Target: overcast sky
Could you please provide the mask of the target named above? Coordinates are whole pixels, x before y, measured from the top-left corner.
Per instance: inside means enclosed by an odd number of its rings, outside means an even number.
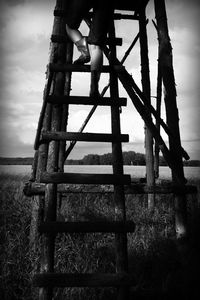
[[[4,0],[0,0],[1,13],[0,28],[0,52],[1,65],[0,92],[0,156],[11,157],[18,156],[22,157],[34,155],[33,145],[39,116],[42,104],[42,98],[45,81],[45,74],[49,53],[49,45],[53,22],[53,10],[55,6],[55,0]],[[173,56],[175,76],[177,88],[177,99],[179,111],[182,144],[192,159],[200,159],[200,128],[199,124],[200,108],[200,86],[199,77],[200,63],[199,59],[200,49],[199,30],[200,2],[192,0],[166,0],[169,31],[173,49]],[[143,122],[133,106],[132,102],[128,98],[128,106],[122,110],[121,119],[122,133],[129,133],[130,143],[124,144],[123,151],[129,151],[144,152],[144,126]],[[149,18],[148,31],[149,52],[151,85],[151,95],[155,96],[157,73],[157,35],[151,20],[156,18],[153,8],[153,0],[150,0],[147,10],[147,17]],[[137,21],[120,21],[116,23],[117,36],[123,38],[123,46],[118,48],[118,59],[122,58],[124,53],[138,32]],[[86,129],[87,132],[110,132],[110,112],[108,108],[98,108]],[[96,153],[100,154],[110,152],[110,146],[106,144],[99,144],[78,143],[69,158],[81,158],[88,153]],[[139,48],[137,44],[125,63],[126,69],[130,72],[137,83],[141,86]],[[71,106],[70,110],[68,131],[74,131],[78,130],[85,118],[90,108]],[[72,77],[72,94],[77,95],[89,94],[89,75],[83,74],[77,75]],[[102,76],[100,86],[103,87],[107,82],[108,77]],[[84,23],[80,28],[85,35],[89,31]],[[126,93],[120,86],[120,96],[128,97]],[[156,101],[153,97],[152,103]],[[163,108],[163,117],[165,120]]]

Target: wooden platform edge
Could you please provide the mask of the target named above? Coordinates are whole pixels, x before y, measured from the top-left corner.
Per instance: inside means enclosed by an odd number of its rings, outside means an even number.
[[[191,194],[196,194],[198,191],[196,186],[192,185],[186,185],[184,190],[171,184],[165,185],[157,185],[153,188],[148,187],[146,184],[136,183],[132,183],[128,186],[125,185],[125,194],[147,194],[151,193],[162,194],[174,194],[178,193]],[[101,194],[109,193],[113,193],[113,186],[106,185],[106,186],[102,185],[98,186],[94,185],[95,186],[82,186],[70,184],[68,185],[64,184],[60,184],[58,187],[58,193],[67,194],[73,193],[96,194],[100,193]],[[46,183],[38,183],[29,181],[25,184],[24,189],[24,194],[29,197],[36,195],[44,195]]]
[[[136,281],[135,280],[135,276],[130,274],[124,273],[110,274],[106,273],[102,274],[101,273],[97,274],[87,274],[89,273],[81,274],[59,273],[44,273],[42,274],[34,274],[32,282],[33,286],[42,287],[50,287],[48,286],[55,287],[107,287],[130,286],[134,286]]]

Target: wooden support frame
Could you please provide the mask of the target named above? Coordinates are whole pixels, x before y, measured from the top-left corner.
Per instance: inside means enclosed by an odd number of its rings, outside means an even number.
[[[169,137],[169,146],[170,150],[173,154],[176,159],[176,173],[178,173],[179,181],[175,173],[174,168],[172,168],[172,179],[175,185],[179,185],[177,184],[183,185],[185,184],[182,157],[180,154],[181,150],[181,144],[179,126],[179,120],[177,104],[176,97],[176,91],[174,73],[173,69],[172,54],[172,49],[169,36],[168,29],[166,9],[164,0],[154,0],[155,10],[155,14],[157,22],[158,33],[159,49],[160,66],[162,74],[164,89],[165,87],[165,103],[166,109],[167,123],[170,129],[174,134],[175,138]],[[175,197],[175,203],[176,215],[175,219],[176,227],[176,234],[178,239],[186,237],[188,233],[187,224],[187,215],[186,198],[184,195],[180,196],[180,195]]]
[[[65,144],[57,141],[53,141],[48,144],[40,145],[39,149],[42,147],[46,147],[47,151],[45,152],[45,156],[47,160],[46,168],[45,169],[50,172],[57,170],[62,167],[63,163],[63,153],[65,150]],[[41,257],[40,270],[42,273],[54,271],[54,248],[55,236],[50,236],[48,233],[42,236],[42,242]],[[66,128],[68,111],[68,107],[66,104],[62,105],[52,105],[48,103],[46,105],[46,98],[45,96],[44,109],[48,106],[50,107],[50,118],[51,126],[47,130],[56,131]],[[57,193],[57,185],[51,183],[46,185],[45,192],[45,200],[44,217],[44,221],[56,221]],[[66,61],[66,52],[67,44],[52,44],[51,52],[50,57],[50,62],[55,62],[64,64]],[[51,95],[58,95],[62,96],[64,93],[66,82],[66,75],[60,72],[54,75],[53,82],[51,89]],[[59,34],[65,31],[65,25],[64,20],[60,20],[60,18],[55,17],[53,27],[53,34]],[[39,299],[44,300],[52,299],[53,295],[53,287],[48,287],[46,288],[41,288],[39,294]],[[56,6],[63,8],[65,2],[61,0],[57,0]],[[68,61],[72,54],[68,50]],[[68,76],[67,80],[70,84],[70,79]],[[42,170],[38,167],[40,172]]]
[[[125,194],[147,194],[151,193],[160,194],[180,194],[178,195],[187,194],[197,194],[197,187],[193,185],[185,185],[185,187],[175,186],[173,183],[169,184],[163,184],[155,185],[153,189],[149,188],[146,184],[143,184],[137,181],[131,181],[131,183],[126,183],[125,188]],[[85,194],[113,194],[113,189],[110,184],[106,185],[95,186],[89,187],[85,185],[80,187],[80,185],[75,187],[69,184],[68,186],[63,184],[59,184],[57,191],[59,194],[63,194],[63,198],[68,194],[80,194],[78,193]],[[38,195],[45,195],[45,188],[46,184],[44,183],[29,182],[24,188],[24,192],[27,197]]]
[[[60,141],[59,145],[59,149],[58,168],[59,172],[64,172],[65,153],[66,147],[66,141]],[[68,122],[69,106],[69,104],[67,103],[63,103],[62,106],[62,110],[61,125],[60,130],[62,131],[66,131]],[[71,87],[71,72],[66,72],[65,77],[65,81],[63,94],[65,94],[61,97],[68,97],[70,93]],[[66,45],[66,63],[70,64],[72,63],[73,51],[73,44],[70,42],[69,41]],[[56,96],[58,95],[57,93]]]
[[[127,241],[127,235],[123,233],[115,235],[115,241],[116,263],[116,273],[128,272],[128,264]],[[114,196],[113,194],[115,205],[115,220],[125,222],[126,220],[125,196],[124,191],[124,186],[121,184],[115,184],[114,187]],[[113,174],[119,174],[123,175],[123,163],[122,150],[121,143],[117,142],[112,142],[112,151],[113,163],[112,161],[113,169]],[[115,136],[121,134],[120,121],[120,111],[118,107],[111,107],[111,124],[112,132]],[[118,81],[117,75],[113,70],[110,74],[110,93],[111,97],[115,98],[119,98]],[[129,299],[129,288],[118,288],[117,300],[122,300]],[[116,47],[111,45],[110,48],[109,62],[110,66],[114,66],[114,63],[116,59]],[[109,36],[111,39],[115,37],[115,32],[114,19],[110,27]]]
[[[147,157],[147,185],[135,184],[130,185],[131,181],[130,176],[124,174],[121,142],[128,141],[127,135],[121,135],[120,122],[120,105],[111,105],[111,124],[113,136],[96,134],[81,134],[97,106],[95,105],[78,133],[66,133],[68,118],[68,103],[61,102],[70,95],[71,79],[71,72],[89,72],[89,66],[76,67],[72,66],[73,45],[66,40],[64,41],[54,38],[62,36],[65,27],[64,20],[56,15],[54,22],[52,41],[58,44],[52,45],[47,83],[45,88],[43,105],[39,121],[35,144],[36,149],[31,180],[35,182],[29,191],[35,198],[33,210],[33,221],[32,228],[38,228],[43,235],[42,241],[41,274],[35,276],[36,285],[40,287],[39,300],[49,300],[53,298],[53,286],[67,286],[66,275],[71,282],[69,286],[88,286],[87,278],[91,279],[91,286],[100,286],[104,281],[107,287],[111,284],[118,288],[118,300],[128,299],[130,282],[128,272],[127,232],[134,232],[135,223],[126,221],[125,194],[148,194],[150,208],[154,207],[154,193],[173,193],[175,198],[177,238],[185,237],[187,233],[186,206],[185,194],[189,192],[195,192],[193,187],[186,187],[183,169],[182,156],[187,156],[181,146],[173,69],[172,61],[168,57],[170,51],[162,51],[171,49],[168,33],[164,0],[155,0],[155,8],[158,25],[159,47],[159,71],[162,76],[158,78],[158,88],[162,80],[166,91],[165,101],[167,113],[167,126],[160,117],[159,108],[160,103],[158,102],[156,113],[150,102],[150,86],[147,37],[146,26],[147,22],[144,7],[140,8],[131,19],[139,20],[140,33],[136,37],[120,63],[116,57],[116,43],[110,44],[109,49],[105,47],[105,53],[111,66],[105,68],[105,72],[110,72],[110,81],[103,91],[102,96],[110,86],[111,100],[119,101],[118,78],[122,83],[147,126],[145,141]],[[104,279],[101,275],[87,274],[79,274],[75,276],[71,274],[54,274],[54,259],[55,237],[58,232],[115,232],[116,262],[116,274],[107,274]],[[64,183],[86,184],[113,184],[113,190],[108,192],[113,194],[115,206],[115,222],[100,223],[62,222],[57,222],[57,198],[62,199],[63,194],[81,191],[66,190],[59,186]],[[64,162],[77,140],[85,140],[90,141],[107,141],[112,143],[113,165],[113,175],[105,174],[78,174],[64,173]],[[153,162],[153,136],[166,157],[172,170],[173,186],[167,187],[163,189],[155,185]],[[137,86],[132,78],[121,65],[129,54],[140,35],[142,85],[143,93]],[[170,149],[167,148],[160,135],[160,124],[164,127],[169,134]],[[109,34],[110,41],[119,41],[115,36],[114,19]],[[65,10],[66,0],[57,0],[57,10]],[[48,98],[60,99],[60,103],[52,103]],[[57,281],[56,285],[49,283],[54,279],[61,279],[61,284]],[[156,126],[152,122],[151,113],[156,117]],[[66,140],[71,140],[70,145],[66,152]],[[41,143],[42,137],[49,142]],[[81,279],[83,283],[77,283],[77,278]],[[82,189],[81,194],[89,191]],[[91,193],[99,193],[98,190]],[[171,63],[166,65],[166,61]],[[35,218],[37,213],[39,217]],[[162,91],[158,90],[158,94]]]
[[[157,76],[157,84],[156,101],[156,111],[159,117],[160,115],[161,117],[161,110],[162,92],[162,76],[160,60],[159,53],[159,48],[158,51],[158,57]],[[154,166],[155,178],[159,178],[159,153],[160,151],[159,146],[156,141],[155,143],[154,152],[155,156],[154,157]],[[158,131],[159,133],[160,131],[160,127],[161,127],[159,122],[156,118],[156,127]],[[153,19],[152,22],[158,34],[158,29],[156,24]]]
[[[146,16],[145,9],[141,9],[139,12],[139,16],[140,40],[140,44],[141,66],[141,71],[142,89],[147,101],[147,103],[151,105],[151,96],[149,68],[148,49],[148,44],[146,26]],[[153,142],[153,136],[151,131],[147,124],[145,124],[145,144],[146,166],[146,173],[147,185],[152,188],[155,184],[154,165]],[[149,194],[148,197],[148,206],[149,210],[154,208],[155,196],[154,194]],[[151,112],[147,110],[147,114],[149,114],[149,118],[151,118]]]
[[[135,107],[145,122],[148,126],[152,133],[154,138],[158,144],[160,149],[162,152],[165,159],[171,169],[173,168],[174,174],[177,181],[181,185],[186,183],[186,179],[179,176],[179,171],[176,166],[176,159],[173,154],[170,152],[156,127],[152,121],[151,116],[147,111],[148,108],[156,118],[158,118],[160,123],[171,138],[171,139],[175,139],[175,137],[163,121],[157,114],[154,108],[150,104],[143,93],[138,87],[134,81],[131,75],[126,71],[124,67],[121,66],[121,68],[114,67],[115,72],[116,71],[121,82],[131,99]],[[180,149],[180,154],[188,159],[188,155],[182,147]],[[109,59],[109,49],[105,46],[103,50],[107,58]],[[112,63],[116,66],[122,65],[116,57],[114,62]],[[93,112],[91,111],[88,116],[86,120],[88,122]],[[82,127],[80,130],[84,129],[87,123],[85,122]],[[87,22],[90,26],[90,20],[87,20]],[[73,149],[73,144],[72,147]]]

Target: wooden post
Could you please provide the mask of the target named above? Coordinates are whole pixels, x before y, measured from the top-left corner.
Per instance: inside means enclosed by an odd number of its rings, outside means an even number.
[[[44,197],[42,196],[34,196],[32,203],[31,214],[30,237],[29,235],[30,241],[30,247],[31,249],[35,249],[37,244],[38,244],[38,224],[41,220],[43,218],[44,208]],[[48,150],[48,144],[41,144],[35,154],[34,158],[33,167],[33,175],[36,182],[40,182],[40,177],[42,172],[46,171],[47,160]],[[51,109],[51,105],[47,104],[45,113],[42,126],[42,130],[50,130]],[[44,102],[45,100],[45,91],[44,92]],[[45,85],[45,90],[46,90],[47,87]]]
[[[142,87],[142,88],[147,100],[151,103],[150,86],[149,66],[148,51],[148,43],[147,39],[146,22],[146,18],[145,9],[141,9],[139,13],[139,18],[140,38],[140,42],[141,64]],[[154,168],[153,142],[153,136],[150,130],[147,125],[146,123],[145,125],[145,140],[146,162],[146,170],[147,184],[149,187],[153,187],[155,185]],[[149,194],[148,197],[148,205],[149,209],[153,209],[154,208],[155,196],[154,194]],[[148,115],[151,115],[150,111]]]
[[[171,152],[176,160],[176,167],[178,171],[179,179],[175,175],[172,167],[172,179],[175,185],[183,186],[187,182],[185,182],[183,166],[182,158],[181,153],[181,144],[179,126],[179,120],[177,104],[176,97],[176,91],[172,57],[172,49],[169,36],[166,11],[165,4],[165,0],[154,0],[155,8],[155,12],[157,23],[158,28],[159,50],[159,55],[164,88],[165,88],[165,100],[167,123],[170,129],[173,133],[173,137],[169,135],[169,147]],[[175,195],[175,212],[176,232],[177,238],[187,237],[187,214],[186,199],[185,195]]]
[[[66,158],[65,159],[66,151],[66,141],[60,141],[59,153],[58,162],[58,168],[59,172],[64,172],[64,166]],[[69,105],[67,104],[63,104],[62,107],[61,129],[61,131],[66,131],[67,127],[69,111]],[[72,63],[73,53],[73,44],[72,42],[68,42],[66,46],[66,63]],[[64,94],[67,96],[69,96],[71,87],[71,72],[67,72],[65,76],[65,81]],[[62,197],[60,197],[61,195],[59,194],[59,200],[58,215],[61,216],[62,204]]]
[[[55,237],[47,234],[43,235],[42,246],[40,272],[54,272],[54,259]],[[45,192],[45,198],[44,221],[56,221],[57,193],[57,185],[51,183],[46,185]],[[50,141],[48,149],[47,172],[53,172],[58,171],[58,164],[60,147],[60,143],[57,141]],[[60,44],[53,43],[51,51],[51,58],[54,62],[63,64],[66,63],[66,46],[64,43]],[[62,117],[62,105],[53,104],[51,110],[51,131],[58,131],[61,129]],[[65,80],[65,74],[61,72],[56,72],[53,82],[52,95],[60,96],[64,96]],[[65,34],[65,24],[64,19],[59,17],[55,17],[53,27],[53,34]],[[41,288],[39,292],[39,300],[49,300],[53,298],[53,290],[52,286],[47,288]],[[57,0],[56,7],[61,9],[65,9],[66,4],[64,0]]]
[[[115,237],[116,261],[116,272],[128,272],[128,265],[127,242],[127,234],[116,234]],[[124,191],[124,186],[120,184],[115,184],[114,187],[115,216],[115,221],[121,221],[126,222],[125,196]],[[123,160],[121,144],[120,142],[113,142],[112,145],[113,174],[123,174]],[[120,114],[119,107],[111,106],[111,120],[112,134],[116,135],[120,135],[121,131],[120,124]],[[116,102],[119,97],[118,84],[118,79],[116,74],[113,69],[110,74],[110,92],[112,99],[116,98]],[[117,300],[122,300],[129,299],[129,292],[128,288],[119,287],[118,291]],[[110,49],[111,50],[109,60],[110,65],[113,66],[116,59],[116,47],[111,44]],[[109,31],[109,33],[111,40],[115,38],[115,33],[114,20]]]
[[[161,109],[162,91],[162,75],[160,61],[159,52],[159,48],[158,50],[158,58],[157,77],[157,86],[156,105],[156,111],[159,117],[161,116]],[[155,178],[159,178],[159,155],[160,149],[158,144],[155,140],[155,151],[154,162],[154,166]],[[159,133],[160,133],[160,123],[156,118],[156,127]],[[153,20],[153,23],[156,29],[156,30],[158,34],[158,30],[157,26]]]
[[[64,141],[60,141],[59,157],[58,168],[60,172],[64,172],[64,168],[66,148],[66,142]],[[62,107],[62,116],[61,127],[61,131],[66,131],[67,123],[68,122],[69,106],[68,104],[63,104]],[[73,51],[73,46],[72,42],[68,42],[66,46],[66,63],[70,64],[72,63]],[[67,72],[66,75],[65,79],[65,83],[64,94],[67,96],[69,96],[71,87],[71,72]]]
[[[156,106],[156,110],[159,116],[161,115],[161,107],[162,89],[162,81],[161,70],[159,60],[158,58],[158,66],[157,83],[157,89]],[[155,151],[154,162],[154,166],[155,178],[159,178],[159,154],[160,150],[159,146],[157,142],[155,142]],[[160,123],[157,119],[156,121],[156,127],[159,133],[160,133]]]

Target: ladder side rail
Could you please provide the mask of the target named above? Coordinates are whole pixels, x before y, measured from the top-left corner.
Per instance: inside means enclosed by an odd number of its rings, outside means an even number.
[[[36,180],[37,164],[38,164],[38,150],[36,150],[34,154],[33,160],[31,168],[31,177],[30,175],[29,181],[33,182],[34,181]]]
[[[42,237],[41,254],[41,263],[40,268],[42,273],[50,272],[54,272],[54,262],[55,240],[55,236],[51,236],[48,234],[44,234]],[[57,185],[51,183],[46,185],[45,194],[45,200],[44,221],[56,221],[57,194]],[[48,146],[48,150],[47,171],[50,172],[57,171],[58,169],[59,141],[51,141]],[[58,63],[66,63],[66,44],[52,44],[51,60],[57,60]],[[51,130],[54,131],[60,130],[61,125],[62,109],[62,105],[52,105],[51,118]],[[57,72],[54,77],[53,88],[52,94],[57,95],[64,95],[65,78],[65,74],[61,72]],[[57,34],[65,32],[65,23],[63,18],[55,17],[53,27],[53,34]],[[48,287],[46,288],[40,288],[39,295],[39,300],[49,300],[53,298],[53,287]],[[61,6],[61,7],[65,6],[65,1],[61,0],[57,0],[57,7]]]
[[[36,181],[38,184],[40,181],[41,174],[46,171],[48,151],[48,144],[39,144],[39,140],[41,132],[50,130],[51,116],[51,111],[52,107],[51,104],[47,103],[46,100],[47,95],[50,93],[52,87],[53,77],[53,73],[47,70],[47,81],[44,89],[43,98],[43,103],[39,119],[38,127],[37,129],[34,147],[36,149],[32,166],[32,172],[31,176],[30,181]],[[44,211],[44,196],[35,195],[33,198],[31,210],[31,221],[29,238],[30,242],[30,247],[33,251],[37,251],[37,246],[39,242],[39,237],[37,228],[39,223],[43,221]],[[50,63],[52,59],[53,46],[51,43],[50,48],[51,55],[49,59]],[[38,265],[34,267],[38,270]]]
[[[160,117],[161,115],[161,111],[162,93],[162,76],[160,60],[159,53],[159,48],[158,51],[158,56],[157,75],[157,82],[156,101],[156,112],[157,112]],[[159,146],[156,141],[155,144],[154,153],[155,157],[154,164],[155,178],[159,178],[159,154],[160,148],[159,150]],[[158,120],[156,118],[156,127],[160,134],[160,124]],[[157,32],[158,35],[158,28],[153,19],[152,21]]]
[[[34,145],[34,149],[36,150],[36,154],[34,158],[33,167],[33,174],[31,180],[35,180],[37,176],[37,181],[39,180],[39,176],[40,175],[36,175],[36,170],[40,170],[42,168],[38,167],[37,169],[38,158],[41,156],[37,153],[42,151],[38,150],[40,146],[40,149],[45,147],[48,148],[48,146],[44,146],[40,145],[40,136],[42,131],[46,131],[50,130],[50,124],[51,108],[52,106],[48,104],[47,97],[52,93],[53,81],[55,73],[50,70],[49,66],[57,60],[56,55],[57,53],[55,44],[51,42],[50,45],[50,53],[49,62],[46,73],[46,77],[47,79],[43,94],[43,102],[39,118],[37,131],[36,134]],[[43,151],[42,152],[42,156],[47,158],[47,151]],[[57,0],[57,6],[63,6],[59,2],[59,0]],[[45,170],[44,166],[42,172]]]
[[[140,41],[140,46],[141,68],[141,75],[142,89],[147,101],[147,103],[151,105],[151,95],[150,76],[148,52],[148,44],[146,27],[145,22],[146,24],[146,15],[145,8],[139,11],[139,19]],[[145,145],[146,167],[146,175],[147,185],[150,187],[154,187],[155,183],[154,168],[154,164],[153,141],[153,136],[151,131],[147,124],[145,122],[144,132],[145,130]],[[153,209],[155,204],[155,195],[153,194],[149,194],[148,197],[148,207],[149,209]],[[147,109],[146,108],[146,113],[148,114],[150,119],[152,118],[151,113],[152,112]]]
[[[157,83],[157,87],[156,104],[156,111],[160,117],[161,114],[161,110],[162,92],[162,78],[160,66],[159,59],[158,60]],[[158,143],[155,140],[154,157],[154,166],[155,178],[159,178],[159,153],[160,151]],[[161,125],[160,127],[160,123],[156,118],[156,127],[160,135],[160,131]]]
[[[66,141],[60,141],[60,145],[58,162],[58,166],[59,172],[64,172],[65,155],[66,149]],[[68,120],[69,110],[69,104],[63,104],[62,107],[62,116],[61,127],[61,131],[66,131],[67,129]],[[71,88],[71,80],[72,74],[71,72],[67,72],[65,76],[65,80],[64,93],[66,96],[69,96]],[[73,46],[72,42],[68,42],[66,45],[66,63],[72,63],[73,55]]]
[[[38,223],[42,221],[44,213],[44,197],[42,196],[35,196],[32,201],[31,214],[30,234],[29,239],[30,237],[30,246],[32,249],[36,249],[38,242],[39,237],[37,227],[38,229]],[[31,178],[31,180],[38,182],[36,183],[40,182],[40,178],[42,173],[46,171],[47,162],[48,148],[48,143],[43,143],[45,144],[41,144],[35,154],[34,158],[35,162],[34,162],[36,170],[34,170],[35,176],[34,178]],[[47,104],[45,116],[43,121],[43,125],[42,129],[44,130],[48,130],[50,129],[51,109],[51,105]]]
[[[42,109],[41,110],[39,119],[38,124],[38,126],[35,139],[34,145],[34,149],[37,150],[39,146],[40,135],[42,130],[43,122],[45,115],[47,104],[47,96],[49,95],[51,88],[53,77],[53,72],[48,72],[48,69],[47,71],[47,75],[48,77],[46,86],[44,90],[43,101]]]
[[[128,264],[127,241],[127,234],[116,234],[115,237],[116,264],[116,272],[128,272]],[[122,184],[114,185],[114,193],[113,195],[115,207],[115,220],[125,222],[126,220],[125,197],[124,188]],[[120,142],[112,142],[112,156],[113,174],[123,174],[123,164],[122,147]],[[112,134],[120,135],[121,132],[120,123],[120,112],[119,107],[111,107],[111,122]],[[117,74],[112,70],[110,74],[110,94],[112,98],[116,97],[116,100],[119,96],[118,85],[118,81]],[[128,299],[129,295],[129,289],[121,287],[118,290],[117,300],[123,300]],[[109,62],[110,66],[113,66],[116,58],[116,47],[111,45],[110,50]],[[115,33],[114,20],[110,27],[109,36],[114,39]]]
[[[179,175],[179,178],[184,179],[184,172],[182,158],[180,154],[181,147],[181,143],[179,125],[179,119],[176,96],[177,96],[175,84],[172,56],[172,48],[169,35],[168,29],[166,9],[164,0],[154,0],[155,12],[157,23],[158,29],[159,51],[162,71],[163,83],[165,90],[165,105],[166,109],[167,123],[170,129],[174,134],[176,138],[169,137],[169,147],[171,152],[175,155],[176,159],[176,171]],[[185,196],[175,196],[175,215],[176,231],[176,235],[178,239],[182,239],[188,235],[187,216],[187,202]],[[175,184],[180,184],[176,177],[174,168],[172,168],[172,179]]]

